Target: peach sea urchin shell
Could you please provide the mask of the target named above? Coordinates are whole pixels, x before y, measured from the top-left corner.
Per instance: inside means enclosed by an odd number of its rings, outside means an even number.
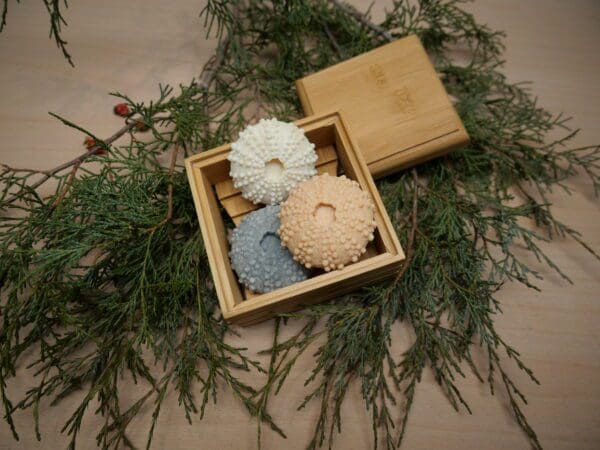
[[[309,268],[314,267],[323,267],[326,271],[343,268],[349,262],[356,262],[365,251],[369,241],[373,240],[376,223],[374,219],[374,204],[369,194],[361,190],[358,183],[343,176],[335,177],[324,174],[301,183],[291,192],[287,200],[281,205],[279,234],[283,245],[287,246],[294,258]]]
[[[278,204],[287,198],[289,191],[300,182],[309,178],[317,173],[315,166],[317,159],[317,155],[314,149],[314,144],[310,143],[300,128],[293,124],[280,121],[276,119],[262,119],[255,125],[251,125],[241,132],[237,141],[232,144],[232,149],[228,157],[231,164],[230,174],[236,188],[240,189],[243,197],[255,203],[262,203],[270,205]]]

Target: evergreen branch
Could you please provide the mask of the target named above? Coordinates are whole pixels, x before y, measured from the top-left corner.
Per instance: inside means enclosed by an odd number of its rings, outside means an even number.
[[[53,209],[60,205],[60,204],[67,194],[70,187],[73,183],[74,179],[81,164],[81,160],[73,165],[72,169],[68,176],[64,185],[60,193],[52,205],[52,209]]]
[[[71,55],[68,52],[66,48],[67,42],[63,39],[61,34],[62,30],[62,26],[67,24],[62,14],[61,7],[61,0],[43,0],[50,18],[50,37],[53,37],[58,48],[61,50],[64,57],[73,68],[74,66]],[[68,6],[67,1],[63,0],[66,9]]]
[[[3,0],[2,15],[1,13],[0,20],[0,32],[2,32],[7,23],[8,5],[8,0]]]
[[[97,143],[85,152],[76,157],[57,166],[49,170],[41,170],[29,169],[29,174],[42,174],[40,179],[28,186],[29,191],[37,189],[53,177],[70,167],[78,166],[89,157],[93,155],[99,150],[106,148],[119,138],[134,128],[136,122],[129,122],[112,135],[104,140],[94,138]],[[18,200],[23,199],[19,192],[1,201],[0,207],[5,209],[9,205]],[[72,127],[93,137],[93,135],[70,122],[52,113],[49,114],[58,119],[67,126]],[[17,169],[13,169],[4,165],[4,167],[13,172],[18,172],[23,170]]]
[[[414,244],[418,221],[418,185],[419,187],[417,169],[413,168],[411,172],[413,180],[413,186],[412,209],[410,213],[411,222],[411,226],[406,247],[406,258],[401,269],[395,278],[391,286],[398,282],[406,272],[412,260],[414,252]]]
[[[167,191],[167,212],[165,218],[160,222],[149,230],[152,235],[155,231],[159,228],[165,224],[172,219],[173,209],[173,181],[175,166],[179,152],[179,148],[176,144],[171,153],[170,163],[168,171],[169,173],[169,179]]]
[[[48,113],[52,116],[58,119],[66,126],[73,128],[94,139],[95,144],[86,150],[87,151],[74,158],[48,170],[25,169],[30,175],[37,174],[42,175],[39,179],[27,187],[28,192],[35,190],[54,177],[69,167],[78,167],[87,159],[95,155],[101,150],[110,151],[110,146],[121,137],[135,129],[143,118],[137,117],[129,118],[122,127],[106,139],[100,139],[90,132],[80,127],[72,122],[53,113]],[[200,80],[194,84],[200,89],[205,91],[209,89],[216,76],[218,68],[222,64],[225,52],[228,46],[229,40],[225,38],[218,46],[215,57],[208,61],[203,70]],[[18,192],[4,199],[0,198],[0,209],[5,209],[15,201],[23,199],[23,192]],[[13,172],[22,172],[24,169],[14,169],[2,164],[5,170]],[[169,120],[163,117],[158,117],[153,120],[160,121]],[[156,111],[144,120],[151,119],[157,111]]]
[[[32,409],[38,438],[41,399],[52,398],[53,405],[77,390],[85,393],[65,425],[72,449],[93,398],[104,421],[96,437],[100,448],[131,446],[126,432],[145,405],[153,405],[147,447],[151,445],[165,397],[174,390],[187,420],[202,418],[208,404],[217,400],[217,387],[224,384],[258,422],[257,438],[260,446],[264,423],[284,437],[269,409],[269,400],[282,389],[300,356],[317,344],[313,370],[306,381],[309,390],[300,408],[315,400],[320,406],[310,447],[332,444],[342,422],[341,410],[350,381],[358,382],[371,419],[374,445],[391,449],[401,445],[421,374],[428,367],[453,408],[471,410],[455,380],[472,374],[494,391],[497,382],[506,390],[513,415],[535,449],[542,445],[524,414],[525,397],[503,367],[509,360],[538,384],[534,374],[497,332],[493,321],[502,308],[495,295],[505,282],[514,280],[533,288],[541,273],[513,250],[519,244],[542,263],[567,277],[539,245],[552,238],[571,238],[596,255],[575,230],[554,218],[548,196],[554,186],[569,190],[566,181],[582,168],[596,189],[600,184],[600,147],[568,148],[576,130],[547,143],[548,132],[566,128],[565,118],[548,114],[522,85],[509,83],[501,72],[502,34],[479,24],[454,1],[394,1],[382,24],[373,24],[368,16],[338,1],[285,2],[212,0],[201,14],[222,39],[199,79],[173,88],[161,85],[156,100],[140,103],[121,93],[112,94],[129,104],[132,114],[114,135],[103,141],[68,119],[59,121],[97,140],[89,151],[48,171],[0,167],[0,294],[0,396],[6,420],[17,438],[12,416],[17,409]],[[244,125],[264,114],[291,121],[300,115],[300,105],[292,84],[296,79],[403,35],[416,33],[436,62],[436,68],[472,139],[469,146],[407,172],[378,181],[378,188],[407,255],[399,276],[346,297],[277,319],[266,371],[242,349],[225,344],[224,337],[234,330],[218,316],[216,297],[187,182],[177,159],[181,150],[186,154],[233,141]],[[15,403],[9,397],[9,382],[28,350],[40,348],[38,357],[29,368],[39,382]],[[147,392],[125,410],[119,401],[123,373],[148,385]],[[412,328],[416,340],[401,357],[393,357],[391,330],[400,326]],[[447,48],[459,42],[471,50],[470,63],[458,66],[447,57]],[[240,371],[264,375],[264,383],[258,390],[241,380]],[[281,331],[288,320],[303,321],[299,332],[284,340]],[[487,377],[473,362],[474,351],[487,351]],[[43,199],[38,188],[51,179],[58,182],[53,195]],[[149,136],[142,140],[135,131],[148,127]],[[526,226],[522,218],[533,218],[537,226]],[[159,163],[167,153],[168,167]]]
[[[62,26],[67,24],[61,9],[62,8],[60,0],[43,0],[44,5],[48,14],[50,21],[50,38],[53,38],[57,46],[62,52],[63,56],[72,67],[74,66],[71,56],[67,50],[67,42],[62,37]],[[8,6],[8,0],[3,0],[2,11],[0,17],[0,33],[2,32],[7,24]],[[68,8],[67,0],[63,0],[64,7]]]

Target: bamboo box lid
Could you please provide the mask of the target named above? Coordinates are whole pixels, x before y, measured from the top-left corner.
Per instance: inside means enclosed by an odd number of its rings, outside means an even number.
[[[307,116],[336,110],[341,110],[374,178],[387,175],[439,156],[468,143],[468,135],[445,90],[424,48],[416,36],[408,36],[298,80],[296,84],[304,112]]]

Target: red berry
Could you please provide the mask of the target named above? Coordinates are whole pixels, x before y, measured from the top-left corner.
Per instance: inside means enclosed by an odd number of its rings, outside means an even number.
[[[98,155],[107,155],[108,153],[104,147],[100,146],[96,143],[95,139],[90,136],[87,136],[84,141],[84,144],[88,150],[89,151],[93,151],[93,154]]]
[[[115,105],[113,109],[114,113],[119,116],[124,117],[128,117],[131,113],[131,111],[128,105],[124,103],[120,103],[116,105]]]
[[[96,142],[95,139],[90,136],[87,136],[84,141],[84,144],[88,150],[92,149],[92,147],[96,146]]]
[[[136,129],[141,132],[143,132],[149,130],[149,127],[144,123],[140,121],[137,121],[135,124]]]

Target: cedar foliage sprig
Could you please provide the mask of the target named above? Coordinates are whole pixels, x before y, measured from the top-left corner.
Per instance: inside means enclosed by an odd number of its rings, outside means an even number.
[[[511,360],[537,382],[514,348],[496,332],[493,317],[502,311],[494,295],[505,281],[514,280],[533,288],[540,275],[512,250],[519,243],[566,278],[538,244],[554,237],[572,237],[589,250],[577,232],[554,218],[547,196],[553,187],[569,188],[564,182],[582,168],[599,190],[599,147],[567,148],[576,132],[567,131],[564,137],[548,143],[548,131],[567,126],[566,121],[541,109],[523,86],[509,83],[501,73],[502,35],[479,24],[453,0],[393,1],[381,25],[339,1],[238,2],[209,0],[203,16],[221,38],[217,52],[198,79],[174,89],[163,85],[155,102],[138,102],[117,92],[133,112],[122,129],[104,141],[65,118],[58,119],[96,139],[96,147],[51,171],[1,167],[0,286],[2,293],[0,336],[0,393],[5,417],[17,438],[12,416],[15,410],[31,408],[38,431],[40,401],[50,397],[54,405],[76,390],[85,394],[65,425],[72,449],[91,400],[97,400],[105,423],[96,436],[99,447],[132,446],[125,431],[145,404],[153,405],[148,447],[166,394],[174,389],[188,421],[202,416],[209,402],[216,401],[218,385],[227,385],[258,422],[259,444],[263,422],[282,435],[268,411],[268,399],[282,388],[298,357],[322,337],[304,404],[320,402],[320,412],[309,448],[331,445],[341,423],[341,409],[350,381],[357,380],[372,419],[375,447],[395,448],[402,442],[418,382],[429,367],[454,408],[470,410],[455,381],[470,371],[493,391],[499,387],[506,391],[516,420],[536,449],[542,446],[522,411],[525,399],[504,368]],[[263,368],[242,349],[227,345],[225,335],[234,331],[220,317],[189,189],[177,157],[230,142],[248,122],[267,115],[290,121],[301,114],[293,82],[300,77],[414,32],[422,39],[471,136],[470,145],[412,171],[382,179],[377,185],[408,256],[400,276],[342,299],[286,316],[284,320],[304,321],[301,330],[289,339],[281,339],[282,319],[277,319],[268,369]],[[39,382],[17,401],[9,395],[9,382],[29,349],[39,347],[39,356],[30,367]],[[125,410],[119,400],[123,374],[149,386],[146,393]],[[411,326],[415,340],[401,359],[393,356],[391,331],[398,326]],[[467,46],[471,53],[467,64],[456,64],[447,55],[453,46]],[[240,380],[240,371],[264,372],[264,386],[256,388]],[[487,352],[487,368],[476,367],[472,352]],[[142,139],[136,132],[136,123],[147,125],[151,135]],[[52,195],[43,196],[49,182],[56,183]],[[534,218],[536,227],[525,225],[522,218]],[[129,137],[126,145],[113,143],[121,136]],[[154,358],[161,370],[151,367]]]
[[[50,21],[50,28],[49,37],[54,39],[56,45],[61,51],[63,56],[72,67],[74,64],[71,56],[67,49],[67,41],[63,39],[62,31],[62,27],[68,25],[63,14],[63,8],[68,8],[68,4],[67,0],[42,0]],[[0,32],[2,32],[7,25],[7,17],[9,8],[8,4],[9,0],[3,0],[2,5],[2,11],[0,15]]]

